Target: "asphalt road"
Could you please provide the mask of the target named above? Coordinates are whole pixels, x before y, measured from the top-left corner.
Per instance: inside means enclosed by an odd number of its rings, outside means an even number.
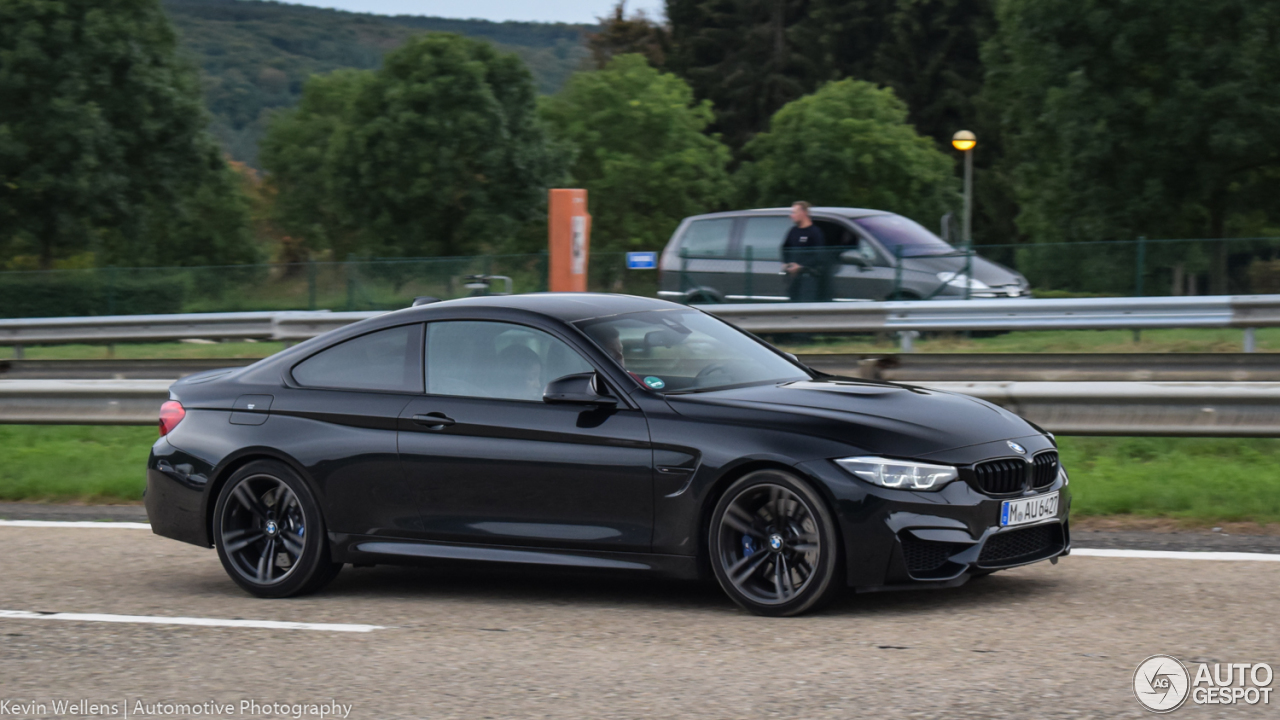
[[[1077,557],[997,574],[954,590],[848,596],[818,616],[768,620],[743,614],[713,587],[687,583],[470,567],[445,569],[349,568],[321,595],[279,602],[247,597],[226,578],[213,552],[162,539],[143,530],[0,527],[0,610],[13,610],[370,624],[385,628],[364,633],[126,624],[0,617],[0,699],[49,702],[61,698],[105,703],[216,702],[318,703],[333,699],[352,706],[352,718],[868,718],[872,717],[1089,718],[1146,717],[1129,690],[1136,665],[1149,654],[1168,653],[1188,661],[1267,662],[1280,669],[1280,563],[1125,559]],[[1279,698],[1269,707],[1183,707],[1178,717],[1277,717]]]

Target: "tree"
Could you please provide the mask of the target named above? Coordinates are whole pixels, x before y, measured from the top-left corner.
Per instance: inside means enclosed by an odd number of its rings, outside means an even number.
[[[1280,4],[1235,0],[1207,3],[1183,0],[1154,4],[1132,0],[1002,0],[998,11],[999,31],[985,50],[989,70],[988,95],[991,106],[1002,110],[1000,118],[1022,204],[1018,224],[1040,241],[1132,239],[1138,236],[1226,238],[1236,217],[1259,206],[1256,198],[1280,192],[1280,9]],[[1226,292],[1228,260],[1225,244],[1219,243],[1211,283],[1213,292]]]
[[[339,70],[328,74],[313,76],[307,83],[297,108],[276,115],[271,121],[260,150],[260,160],[269,174],[266,182],[275,198],[272,214],[282,230],[312,253],[329,250],[331,257],[344,258],[360,249],[359,228],[353,217],[337,204],[337,186],[346,180],[338,166],[334,138],[348,134],[354,104],[360,92],[374,80],[372,71]]]
[[[570,170],[573,182],[588,189],[593,218],[593,248],[604,251],[660,249],[683,217],[716,209],[728,198],[730,186],[726,170],[730,152],[717,138],[704,133],[713,116],[709,101],[695,102],[690,88],[681,78],[654,69],[638,54],[616,56],[603,70],[576,74],[561,93],[543,102],[542,115],[558,138],[573,144],[578,152]]]
[[[0,251],[4,256],[35,255],[41,267],[50,268],[56,259],[91,252],[102,262],[133,264],[153,262],[238,262],[255,257],[238,187],[209,134],[195,71],[177,58],[175,36],[156,0],[119,0],[105,5],[87,0],[8,0],[0,5]]]
[[[744,202],[760,205],[784,205],[800,199],[819,205],[867,207],[901,213],[927,226],[935,226],[941,214],[958,206],[953,161],[907,123],[907,106],[890,91],[862,81],[843,80],[826,84],[815,93],[787,104],[774,115],[768,131],[760,134],[745,147],[748,161],[739,172]]]
[[[980,54],[981,45],[994,32],[994,9],[990,0],[813,0],[806,22],[798,32],[824,74],[823,79],[857,78],[890,87],[909,109],[909,120],[919,132],[945,145],[956,130],[976,127],[974,100],[982,88],[985,73]]]
[[[643,55],[652,67],[663,69],[666,64],[666,57],[671,51],[670,37],[665,27],[649,19],[643,9],[630,16],[626,15],[625,0],[618,0],[612,16],[599,19],[599,31],[587,35],[586,40],[596,69],[603,69],[616,56],[635,53]]]
[[[712,100],[716,114],[713,129],[721,133],[731,148],[740,148],[756,133],[765,128],[774,112],[785,104],[804,95],[816,86],[818,75],[810,56],[797,44],[796,36],[805,20],[808,0],[667,0],[666,7],[674,47],[667,65],[693,86],[696,98]]]
[[[453,255],[486,251],[540,216],[547,188],[563,175],[564,160],[538,123],[532,76],[516,56],[495,51],[488,43],[441,32],[416,37],[386,56],[383,67],[375,72],[347,71],[309,81],[298,111],[280,115],[271,123],[261,159],[278,188],[283,226],[307,237],[312,247],[329,247],[341,258],[348,252],[387,256]]]

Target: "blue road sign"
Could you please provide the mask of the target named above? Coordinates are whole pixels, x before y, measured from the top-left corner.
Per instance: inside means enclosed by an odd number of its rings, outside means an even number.
[[[657,253],[652,251],[646,251],[644,252],[628,252],[626,257],[627,263],[627,268],[632,270],[641,269],[655,269],[657,265]]]

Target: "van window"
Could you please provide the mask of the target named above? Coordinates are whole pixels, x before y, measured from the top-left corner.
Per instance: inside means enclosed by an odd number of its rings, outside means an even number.
[[[733,218],[722,218],[693,221],[687,228],[681,243],[681,253],[691,257],[727,257],[729,253],[730,238],[733,222]]]
[[[747,258],[747,248],[751,249],[751,259],[756,260],[767,260],[776,261],[781,259],[780,249],[794,223],[787,216],[769,216],[765,217],[752,217],[745,220],[742,238],[742,258]]]

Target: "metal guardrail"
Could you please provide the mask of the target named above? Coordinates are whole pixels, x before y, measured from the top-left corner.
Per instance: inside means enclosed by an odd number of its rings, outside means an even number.
[[[876,332],[969,331],[1200,328],[1244,328],[1244,351],[1254,351],[1253,328],[1280,326],[1280,295],[1246,296],[1146,297],[1136,298],[1030,299],[859,303],[749,304],[699,305],[700,308],[752,332],[841,333]]]
[[[1004,330],[1208,328],[1244,328],[1246,353],[1253,350],[1252,329],[1280,326],[1280,295],[1138,298],[1032,299],[842,303],[705,305],[698,307],[756,333],[833,333]],[[381,312],[289,312],[224,313],[0,320],[0,345],[19,347],[42,344],[105,343],[190,339],[272,339],[290,342],[310,338],[349,323],[376,316]]]
[[[1057,434],[1070,435],[1260,437],[1280,437],[1280,383],[1136,383],[1094,382],[987,382],[961,383],[931,382],[921,384],[928,387],[975,396],[1001,406]]]
[[[1280,383],[980,382],[926,382],[919,385],[980,397],[1017,413],[1053,432],[1068,435],[1280,437]],[[159,407],[168,396],[169,380],[0,380],[0,424],[81,424],[154,425],[157,421]]]
[[[868,353],[864,354],[811,354],[799,356],[801,361],[813,368],[830,374],[911,383],[934,381],[961,382],[987,381],[992,382],[1139,382],[1162,381],[1223,382],[1280,382],[1280,353],[1120,353],[918,353],[900,354]]]
[[[867,353],[863,354],[810,354],[798,356],[809,366],[829,374],[912,383],[927,381],[968,382],[980,381],[1119,382],[1177,381],[1210,382],[1280,382],[1280,353],[1140,353],[1118,354],[1069,353],[919,353],[903,354]],[[252,364],[256,358],[188,358],[184,359],[135,359],[0,360],[0,379],[173,379],[206,370]]]
[[[171,380],[0,380],[0,423],[11,424],[140,425],[157,425],[160,405],[168,398],[168,390]]]

